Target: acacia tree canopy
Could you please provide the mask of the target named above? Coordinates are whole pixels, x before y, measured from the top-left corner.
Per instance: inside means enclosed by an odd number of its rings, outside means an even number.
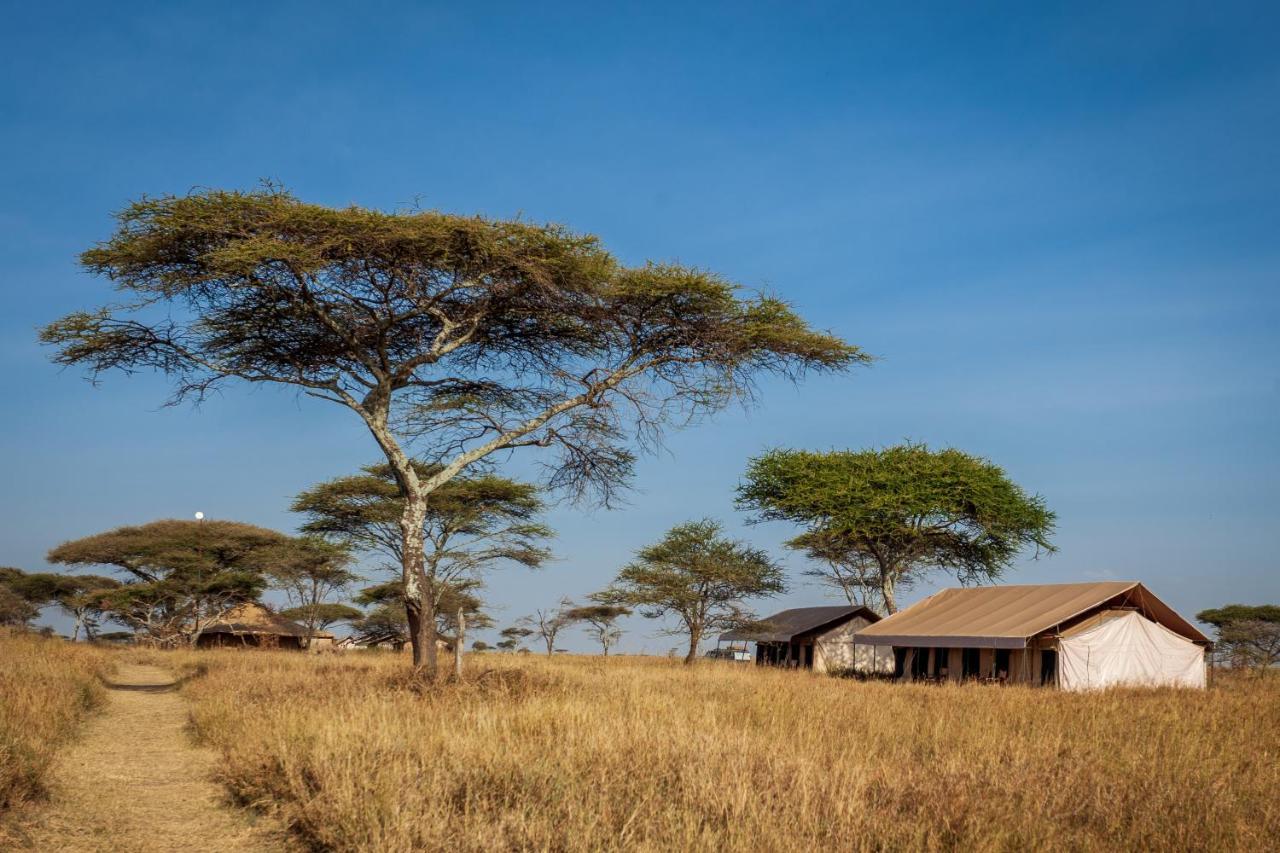
[[[25,571],[11,567],[0,567],[0,625],[20,627],[24,627],[39,614],[39,605],[28,597],[22,590],[23,581],[29,576]]]
[[[200,398],[228,380],[286,385],[350,409],[363,420],[386,457],[404,500],[402,564],[410,623],[429,624],[431,603],[419,587],[422,517],[430,494],[480,459],[519,447],[544,448],[548,485],[608,501],[630,478],[634,445],[652,446],[665,428],[751,397],[756,378],[767,373],[796,379],[809,371],[839,371],[868,359],[858,348],[811,328],[783,302],[771,296],[747,294],[714,273],[675,265],[622,266],[592,237],[555,226],[426,212],[394,213],[306,204],[270,186],[255,192],[206,191],[138,200],[118,214],[116,234],[80,257],[84,268],[112,279],[122,297],[115,304],[66,316],[41,331],[59,364],[84,366],[88,372],[158,370],[174,378],[174,400]],[[434,644],[415,637],[415,662],[435,674]],[[410,462],[409,442],[440,468],[423,480]]]
[[[1204,610],[1197,614],[1197,620],[1214,626],[1217,630],[1219,652],[1235,665],[1256,667],[1264,669],[1280,663],[1280,605],[1251,605],[1233,604],[1218,608]]]
[[[622,632],[617,626],[617,620],[631,614],[630,609],[622,606],[604,603],[598,603],[573,607],[565,613],[565,617],[572,622],[587,623],[588,633],[602,646],[602,654],[607,656],[610,648],[621,638]]]
[[[594,596],[600,602],[636,608],[645,618],[677,617],[690,641],[685,663],[694,663],[701,640],[711,631],[723,631],[755,624],[755,618],[744,605],[745,599],[772,596],[786,591],[782,570],[764,551],[723,536],[720,524],[709,519],[677,525],[658,543],[638,551],[636,559],[620,571],[610,588]]]
[[[807,531],[787,544],[819,559],[837,562],[856,572],[870,561],[877,569],[880,597],[887,612],[896,612],[895,590],[934,568],[952,573],[964,584],[998,579],[1023,549],[1032,547],[1037,555],[1055,550],[1050,541],[1056,518],[1040,496],[1028,495],[992,462],[952,449],[933,451],[923,444],[910,443],[878,450],[815,452],[776,449],[752,460],[738,494],[738,507],[755,512],[755,521],[784,520],[804,525]]]

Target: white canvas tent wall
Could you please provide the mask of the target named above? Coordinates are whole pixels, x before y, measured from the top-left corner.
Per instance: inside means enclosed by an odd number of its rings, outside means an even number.
[[[1082,631],[1065,633],[1059,640],[1059,687],[1077,691],[1119,686],[1171,686],[1205,688],[1205,669],[1204,652],[1201,647],[1135,612],[1126,611],[1087,627]]]

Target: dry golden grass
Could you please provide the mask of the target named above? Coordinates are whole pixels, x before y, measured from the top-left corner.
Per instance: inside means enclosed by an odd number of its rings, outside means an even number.
[[[322,658],[275,652],[167,655],[170,668],[202,662],[209,672],[188,684],[197,732],[223,754],[223,781],[240,797],[276,808],[313,846],[341,851],[679,849],[684,850],[912,849],[1274,849],[1280,824],[1280,680],[1242,680],[1207,691],[1121,691],[1082,696],[1022,688],[869,684],[727,664],[704,664],[688,669],[658,659],[534,659],[495,655],[471,657],[472,670],[493,670],[480,680],[422,695],[406,687],[403,657],[369,654]]]
[[[103,702],[103,690],[99,678],[109,668],[109,654],[99,649],[23,632],[12,633],[0,628],[0,812],[40,794],[47,769],[58,747],[75,734],[80,719]]]

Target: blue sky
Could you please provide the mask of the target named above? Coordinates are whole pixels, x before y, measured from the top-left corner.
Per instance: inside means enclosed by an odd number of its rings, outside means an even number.
[[[69,5],[49,2],[10,7],[0,39],[0,250],[5,260],[0,335],[0,564],[40,570],[49,546],[110,527],[196,512],[292,530],[287,503],[298,490],[377,458],[376,448],[350,413],[279,390],[236,388],[196,409],[160,409],[166,386],[159,377],[110,377],[97,389],[50,364],[34,338],[39,325],[107,298],[108,286],[77,271],[76,254],[110,234],[110,214],[135,196],[279,180],[307,201],[392,208],[408,205],[555,221],[598,234],[624,261],[681,260],[781,293],[810,319],[881,357],[853,377],[765,387],[761,406],[673,436],[663,454],[643,461],[630,507],[606,513],[561,505],[551,515],[559,561],[536,575],[510,569],[491,577],[490,596],[503,624],[537,607],[602,587],[629,555],[679,521],[710,515],[801,569],[781,548],[786,525],[743,526],[731,498],[747,458],[771,446],[861,448],[910,438],[987,455],[1059,512],[1058,554],[1013,571],[1014,583],[1136,577],[1185,613],[1224,603],[1280,600],[1274,540],[1280,503],[1280,58],[1280,8],[1272,4],[922,4],[887,12],[883,4],[513,4],[137,3]],[[663,652],[677,643],[637,618],[623,649]],[[798,581],[778,607],[823,602],[823,591]]]

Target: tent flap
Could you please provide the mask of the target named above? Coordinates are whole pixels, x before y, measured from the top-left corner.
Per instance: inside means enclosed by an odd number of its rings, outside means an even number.
[[[1079,691],[1117,686],[1176,686],[1202,688],[1207,684],[1204,650],[1196,644],[1134,611],[1117,618],[1107,620],[1088,630],[1061,638],[1059,642],[1059,684],[1063,689]]]

